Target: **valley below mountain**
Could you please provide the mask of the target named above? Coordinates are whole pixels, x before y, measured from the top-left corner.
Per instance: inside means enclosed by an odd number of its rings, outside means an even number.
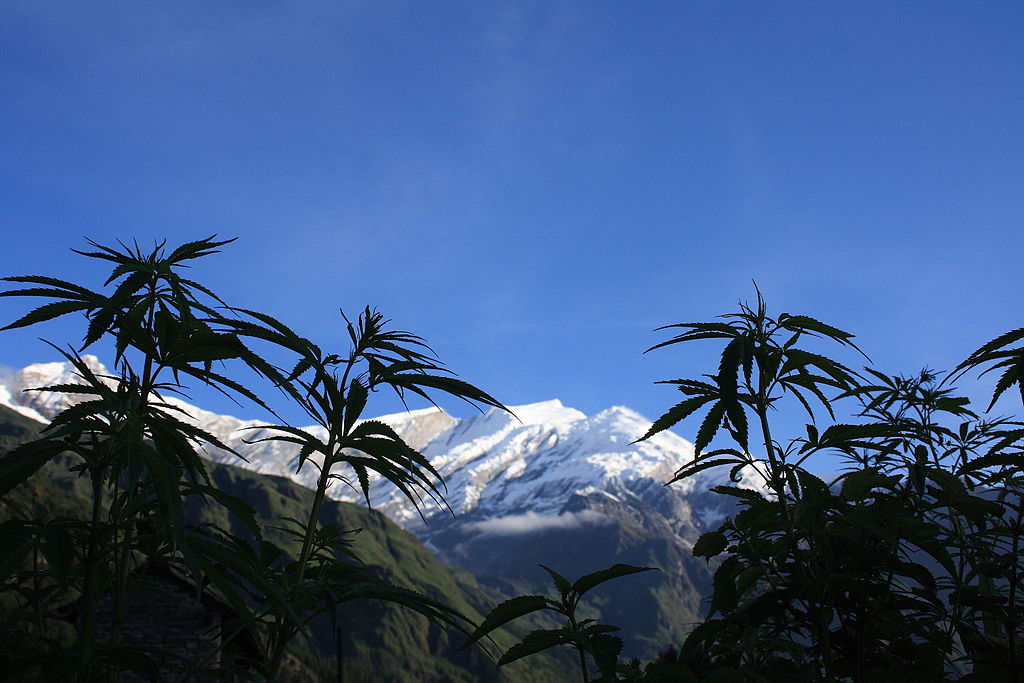
[[[668,431],[636,444],[652,422],[626,407],[612,407],[591,417],[553,400],[458,419],[435,408],[379,417],[428,458],[444,480],[445,507],[427,498],[418,510],[393,485],[371,480],[370,507],[419,538],[440,559],[471,574],[483,592],[499,600],[515,594],[548,594],[550,578],[539,565],[546,565],[571,579],[619,562],[659,569],[609,582],[588,595],[588,609],[603,622],[621,627],[626,644],[623,656],[650,659],[680,640],[700,620],[711,583],[711,569],[691,553],[693,543],[705,531],[716,527],[731,510],[731,500],[708,490],[729,481],[725,473],[702,474],[665,486],[680,465],[693,458],[693,445]],[[216,414],[169,397],[190,419],[245,457],[214,449],[206,453],[207,459],[311,486],[318,472],[308,464],[298,471],[297,449],[276,441],[258,441],[269,434],[258,422]],[[24,390],[77,381],[64,363],[30,365],[0,385],[0,402],[28,417],[45,422],[66,406],[66,394]],[[366,503],[352,488],[338,485],[329,492],[337,502]],[[86,359],[99,372],[105,372],[94,356]],[[737,485],[754,486],[754,477],[746,477]]]

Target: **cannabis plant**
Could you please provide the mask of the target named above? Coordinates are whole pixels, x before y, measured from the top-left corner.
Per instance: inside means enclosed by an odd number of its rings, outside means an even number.
[[[708,408],[696,432],[694,460],[683,464],[673,482],[709,468],[728,467],[735,479],[754,470],[763,486],[719,486],[713,490],[737,500],[738,512],[694,544],[695,555],[718,559],[708,618],[687,637],[679,659],[695,674],[732,676],[750,680],[871,680],[897,675],[916,680],[1020,680],[1021,559],[1017,552],[1020,535],[1020,423],[1005,419],[981,420],[941,374],[926,370],[913,377],[890,376],[868,367],[860,374],[834,359],[803,348],[801,342],[816,337],[855,349],[852,335],[808,316],[769,316],[759,291],[756,304],[714,322],[671,325],[682,332],[652,349],[701,340],[725,342],[717,372],[700,379],[669,380],[686,397],[655,422],[645,439]],[[980,348],[957,371],[993,362],[1005,369],[992,400],[1021,379],[1020,349],[1003,348],[1024,336],[1018,330]],[[804,433],[780,442],[773,429],[774,410],[789,396],[811,417]],[[828,453],[847,463],[848,471],[827,483],[804,468],[809,457]],[[837,408],[854,400],[849,423],[837,422]],[[815,403],[834,422],[822,430],[815,420]],[[726,434],[733,444],[710,448],[719,432]]]
[[[373,597],[400,603],[442,623],[464,629],[469,625],[464,618],[434,600],[376,581],[358,566],[344,565],[353,578],[338,581],[334,571],[340,562],[323,560],[331,556],[341,560],[346,548],[336,530],[320,527],[320,511],[330,488],[340,485],[359,491],[369,505],[371,483],[376,477],[396,486],[417,509],[425,499],[444,506],[442,478],[423,455],[407,444],[395,430],[384,422],[362,418],[371,394],[381,388],[393,390],[404,401],[407,394],[415,394],[433,403],[433,394],[440,393],[466,401],[474,406],[505,407],[486,392],[449,375],[430,347],[418,335],[388,328],[389,321],[368,306],[353,323],[342,313],[350,346],[346,354],[328,353],[267,314],[238,309],[242,317],[227,324],[243,339],[270,343],[295,354],[294,366],[287,371],[261,363],[257,368],[277,381],[319,429],[313,431],[283,424],[259,426],[275,433],[262,439],[292,444],[298,451],[297,470],[313,466],[319,471],[313,504],[306,521],[286,527],[301,546],[297,557],[280,576],[281,590],[301,616],[297,620],[288,614],[266,609],[263,614],[269,625],[270,676],[277,676],[287,644],[319,613],[334,615],[339,604],[358,597]]]
[[[369,309],[343,327],[351,346],[346,353],[328,353],[267,314],[230,307],[208,288],[184,276],[183,268],[232,242],[211,237],[169,249],[162,243],[147,251],[137,245],[109,247],[90,242],[93,250],[76,253],[114,266],[99,290],[43,275],[6,277],[23,288],[0,292],[5,297],[43,297],[51,300],[3,328],[21,328],[72,314],[84,317],[85,333],[78,348],[55,347],[75,370],[75,382],[33,389],[66,395],[68,407],[55,417],[39,438],[6,455],[0,473],[0,497],[60,456],[89,481],[91,511],[85,523],[58,523],[30,511],[0,527],[6,553],[0,593],[14,598],[15,610],[0,625],[10,637],[0,647],[5,672],[36,671],[48,678],[106,679],[126,669],[150,679],[167,653],[124,646],[123,627],[127,596],[153,562],[174,566],[201,591],[213,590],[235,613],[222,634],[225,642],[246,635],[260,643],[266,660],[249,663],[271,681],[279,677],[287,648],[318,614],[335,618],[340,605],[354,599],[380,599],[406,606],[443,624],[469,630],[465,619],[440,602],[386,582],[359,563],[349,531],[320,523],[323,503],[331,486],[350,485],[367,497],[374,479],[391,482],[417,506],[425,498],[444,506],[443,484],[430,463],[386,424],[362,416],[372,393],[381,388],[428,398],[443,393],[479,406],[504,407],[488,394],[448,374],[421,337],[389,328],[384,316]],[[317,425],[312,431],[285,424],[269,425],[273,439],[296,446],[299,466],[319,468],[313,503],[305,520],[279,520],[280,528],[294,539],[294,547],[280,547],[266,539],[249,506],[213,486],[201,455],[207,447],[231,453],[232,449],[195,425],[172,396],[183,393],[188,379],[271,409],[269,404],[222,369],[226,360],[248,367],[271,381]],[[187,524],[184,501],[190,496],[224,508],[243,524],[244,534]],[[114,372],[101,375],[79,354],[105,339],[113,348]],[[293,367],[283,371],[252,349],[267,344],[295,355]],[[52,631],[53,622],[75,621],[69,637],[30,640],[20,635]],[[98,633],[97,611],[106,600],[113,610],[109,633]]]
[[[214,437],[191,424],[166,398],[183,390],[182,376],[260,400],[238,383],[214,371],[213,362],[241,357],[243,348],[234,334],[217,330],[219,297],[181,274],[190,261],[215,253],[229,242],[210,237],[167,250],[162,242],[148,252],[135,245],[116,249],[89,242],[95,250],[75,252],[113,266],[100,291],[46,276],[15,276],[2,279],[29,287],[0,292],[0,296],[37,297],[53,299],[2,329],[20,328],[76,313],[84,317],[85,332],[79,349],[56,348],[75,369],[79,382],[38,388],[34,390],[66,394],[70,405],[48,425],[41,440],[29,443],[7,456],[0,482],[0,496],[64,452],[74,456],[73,469],[89,479],[92,504],[84,538],[78,539],[80,569],[78,621],[74,642],[55,656],[54,661],[75,660],[79,678],[92,680],[104,671],[144,660],[120,648],[127,590],[141,559],[138,552],[145,545],[151,553],[180,553],[191,561],[182,506],[183,485],[199,492],[210,485],[199,450],[204,443],[231,451]],[[100,376],[78,354],[104,339],[113,342],[114,375]],[[101,648],[94,624],[98,603],[102,595],[109,595],[113,613],[111,630]]]

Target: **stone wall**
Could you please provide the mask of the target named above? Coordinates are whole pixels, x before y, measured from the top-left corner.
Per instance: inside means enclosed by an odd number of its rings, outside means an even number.
[[[168,572],[148,572],[143,584],[135,586],[128,596],[121,632],[123,646],[158,650],[165,654],[157,658],[162,672],[180,672],[167,677],[177,678],[181,671],[195,668],[214,669],[220,664],[222,609],[213,599],[197,600],[194,588]],[[106,598],[98,606],[96,621],[98,644],[108,644],[113,614],[112,599]]]

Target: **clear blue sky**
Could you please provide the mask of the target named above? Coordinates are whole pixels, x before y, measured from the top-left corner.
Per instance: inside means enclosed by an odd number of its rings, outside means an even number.
[[[99,284],[70,249],[90,239],[182,242],[215,233],[240,239],[194,273],[230,302],[275,314],[325,345],[343,340],[336,309],[378,305],[398,326],[424,335],[457,373],[511,405],[557,397],[588,413],[621,403],[655,418],[678,396],[653,380],[711,372],[712,349],[668,349],[643,357],[644,348],[663,339],[653,327],[728,313],[759,284],[773,310],[814,315],[853,332],[881,369],[904,372],[952,365],[985,340],[1024,323],[1024,124],[1024,5],[1017,2],[322,2],[5,2],[0,10],[0,272],[51,274]],[[63,340],[75,324],[0,334],[0,364],[15,367],[54,357],[35,337]],[[0,301],[3,321],[19,316],[29,302]],[[215,400],[212,409],[243,412]]]

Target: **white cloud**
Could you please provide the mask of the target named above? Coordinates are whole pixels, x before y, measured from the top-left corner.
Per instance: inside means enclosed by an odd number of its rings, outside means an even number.
[[[467,525],[471,530],[500,535],[510,535],[527,533],[550,529],[568,529],[575,528],[588,524],[594,524],[599,523],[605,519],[605,515],[594,510],[584,510],[580,512],[566,512],[555,516],[551,515],[542,515],[531,512],[518,515],[511,515],[478,522]]]

